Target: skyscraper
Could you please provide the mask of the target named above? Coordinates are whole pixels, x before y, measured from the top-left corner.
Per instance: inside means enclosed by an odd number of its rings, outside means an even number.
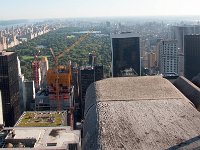
[[[179,75],[183,75],[184,73],[184,37],[185,35],[200,34],[200,26],[198,25],[195,25],[191,26],[173,26],[171,30],[171,37],[173,40],[177,40],[178,54],[178,73]]]
[[[134,74],[136,75],[140,75],[141,70],[140,59],[140,42],[139,37],[135,37],[132,33],[125,33],[121,34],[118,34],[114,35],[111,37],[112,61],[112,75],[113,77],[117,77],[122,76],[124,70],[131,69],[129,70],[134,70]]]
[[[85,101],[85,97],[87,89],[90,85],[92,83],[103,79],[104,75],[103,74],[103,66],[101,65],[97,65],[93,66],[89,66],[80,68],[79,74],[80,78],[80,86],[79,84],[80,92],[81,105],[82,111],[82,116],[84,113]]]
[[[41,75],[41,88],[44,89],[45,89],[47,85],[46,80],[46,75],[47,71],[49,68],[48,61],[47,57],[42,57],[42,60],[40,61]]]
[[[2,100],[1,89],[0,92],[0,127],[4,124],[3,117],[3,111]]]
[[[184,70],[185,70],[184,74],[187,79],[192,80],[192,78],[198,74],[199,72],[200,74],[200,35],[185,35],[184,42],[185,40],[184,45],[185,54],[184,57],[185,61]]]
[[[36,54],[34,57],[34,61],[32,63],[32,68],[33,76],[35,87],[36,92],[40,89],[41,81],[41,74],[40,67],[40,63],[38,59],[38,57]]]
[[[17,56],[18,68],[18,74],[19,88],[19,94],[20,108],[21,113],[23,113],[24,109],[25,111],[24,102],[24,95],[23,97],[24,93],[24,89],[25,91],[24,86],[24,76],[21,72],[21,70],[20,61],[18,57]]]
[[[178,56],[177,41],[173,40],[168,40],[170,41],[163,41],[160,43],[159,58],[159,63],[160,71],[163,75],[172,74],[178,74]]]
[[[3,114],[4,119],[6,127],[7,126],[13,126],[20,116],[20,112],[19,93],[19,88],[18,75],[18,71],[17,54],[13,52],[2,52],[1,50],[0,55],[0,88],[2,95]]]

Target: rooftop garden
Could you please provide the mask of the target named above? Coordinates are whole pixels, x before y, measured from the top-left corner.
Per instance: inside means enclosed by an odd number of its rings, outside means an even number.
[[[65,112],[25,112],[24,114],[19,121],[16,126],[19,127],[49,127],[62,126],[64,124]]]

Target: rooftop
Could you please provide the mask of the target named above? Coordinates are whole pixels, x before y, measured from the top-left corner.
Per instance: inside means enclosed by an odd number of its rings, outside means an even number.
[[[180,148],[185,149],[192,149],[200,146],[200,130],[199,126],[200,122],[200,114],[194,106],[174,85],[164,78],[155,76],[150,76],[146,77],[135,77],[111,78],[99,81],[90,85],[87,91],[85,109],[85,117],[83,135],[83,150],[98,149],[146,149],[150,150],[163,149],[176,149]]]
[[[7,145],[9,143],[15,147],[20,143],[25,147],[28,147],[38,149],[66,149],[69,143],[79,144],[76,146],[80,146],[80,131],[78,130],[70,130],[72,129],[68,126],[69,127],[36,127],[38,128],[32,127],[14,127],[10,132],[6,138],[5,140]]]
[[[129,33],[128,31],[128,33],[114,34],[111,35],[111,38],[127,38],[138,37],[140,36],[134,33]]]
[[[0,51],[0,56],[5,56],[13,54],[15,52],[12,52]]]
[[[40,112],[24,112],[16,124],[15,127],[53,127],[62,126],[66,126],[67,124],[66,125],[67,112],[47,111],[42,111]]]

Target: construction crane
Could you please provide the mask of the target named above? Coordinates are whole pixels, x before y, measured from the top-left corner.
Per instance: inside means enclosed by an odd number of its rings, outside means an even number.
[[[51,52],[53,57],[54,63],[54,68],[53,68],[55,75],[56,73],[55,84],[56,98],[55,98],[57,102],[57,110],[60,111],[61,109],[60,97],[59,92],[60,92],[59,77],[59,68],[58,59],[62,57],[72,49],[76,46],[78,45],[90,35],[93,31],[94,30],[90,30],[88,33],[82,36],[73,44],[69,47],[64,49],[64,50],[57,55],[55,55],[53,50],[51,47],[50,50]],[[72,81],[71,68],[69,68],[69,75],[68,79],[69,85],[70,85]],[[73,106],[71,105],[73,105],[70,101],[70,110]]]

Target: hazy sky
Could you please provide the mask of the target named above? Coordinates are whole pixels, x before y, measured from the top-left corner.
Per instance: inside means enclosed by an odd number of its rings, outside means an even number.
[[[13,19],[24,19],[31,18],[29,19],[50,18],[54,18],[77,17],[91,17],[112,16],[150,16],[173,15],[177,15],[175,16],[184,15],[200,15],[200,0],[0,0],[0,20]]]

